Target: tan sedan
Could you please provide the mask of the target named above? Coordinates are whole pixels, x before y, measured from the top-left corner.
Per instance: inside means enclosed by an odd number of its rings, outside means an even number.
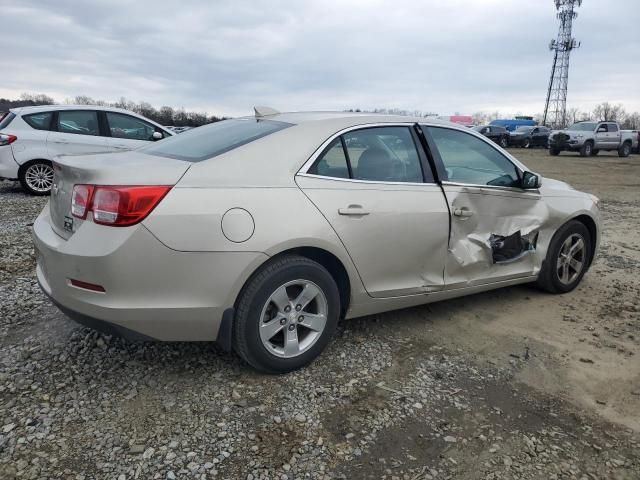
[[[490,140],[462,126],[425,118],[345,113],[279,113],[271,109],[256,108],[256,115],[207,125],[132,152],[58,158],[54,163],[55,176],[51,200],[34,224],[38,279],[42,288],[68,316],[95,329],[131,337],[172,341],[217,341],[263,372],[285,372],[306,365],[326,347],[340,317],[350,318],[442,300],[505,286],[531,282],[554,294],[573,290],[591,265],[599,242],[600,219],[597,198],[554,180],[540,178]]]

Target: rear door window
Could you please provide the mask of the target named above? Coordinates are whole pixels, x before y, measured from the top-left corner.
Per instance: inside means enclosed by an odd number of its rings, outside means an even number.
[[[197,162],[212,158],[259,139],[294,125],[289,123],[270,120],[246,118],[221,121],[203,126],[168,138],[138,150],[139,152],[191,162]]]
[[[617,124],[611,123],[609,124],[608,125],[608,131],[611,132],[616,132],[618,131],[618,127]]]
[[[420,161],[412,135],[408,127],[376,127],[349,132],[343,135],[353,178],[359,180],[390,182],[400,182],[423,183],[423,176]]]
[[[21,118],[30,126],[35,129],[40,130],[50,130],[50,127],[53,114],[52,112],[40,112],[42,113],[37,113],[25,115]]]
[[[409,127],[399,126],[365,128],[351,131],[333,140],[306,173],[328,177],[381,182],[391,182],[424,183],[422,166],[418,151]],[[431,183],[434,181],[429,171],[427,175],[427,181]]]
[[[65,110],[60,110],[58,114],[57,130],[62,133],[99,136],[99,125],[96,111],[88,110],[69,111]]]

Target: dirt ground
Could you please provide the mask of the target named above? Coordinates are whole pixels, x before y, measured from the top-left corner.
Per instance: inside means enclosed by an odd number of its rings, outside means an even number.
[[[23,195],[15,185],[0,181],[0,478],[118,478],[230,478],[377,478],[420,480],[448,478],[473,479],[639,479],[640,470],[640,155],[622,158],[610,153],[588,158],[566,153],[553,158],[544,150],[511,149],[512,153],[535,171],[600,196],[605,226],[598,258],[580,286],[568,295],[552,296],[525,285],[444,302],[343,322],[335,339],[323,356],[304,370],[284,376],[261,376],[234,357],[206,344],[128,342],[100,335],[71,323],[41,296],[33,277],[34,260],[29,237],[31,224],[45,201]]]

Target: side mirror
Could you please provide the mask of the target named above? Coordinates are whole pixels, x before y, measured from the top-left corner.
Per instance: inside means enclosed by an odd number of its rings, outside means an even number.
[[[158,131],[154,131],[154,132],[152,135],[152,139],[155,141],[160,140],[163,138],[163,134],[162,133]]]
[[[536,189],[540,188],[542,184],[541,177],[537,174],[527,171],[525,171],[522,176],[521,185],[522,189]]]

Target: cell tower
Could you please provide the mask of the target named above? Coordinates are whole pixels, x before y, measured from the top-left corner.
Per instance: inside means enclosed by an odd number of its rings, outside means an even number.
[[[554,0],[558,12],[557,17],[560,21],[557,39],[551,41],[549,48],[554,52],[554,56],[545,107],[543,124],[557,128],[564,127],[566,122],[566,103],[570,54],[573,49],[577,48],[581,45],[572,36],[572,24],[577,15],[576,9],[581,5],[582,0]]]

